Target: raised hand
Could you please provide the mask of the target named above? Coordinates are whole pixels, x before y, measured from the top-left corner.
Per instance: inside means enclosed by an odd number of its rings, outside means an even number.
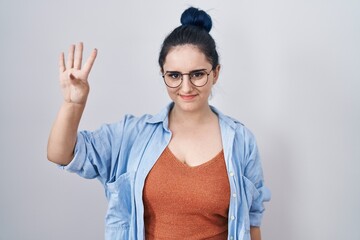
[[[97,55],[97,50],[95,49],[93,50],[84,65],[82,67],[83,47],[83,43],[78,43],[78,44],[70,46],[68,53],[68,57],[65,64],[64,53],[61,53],[59,59],[59,66],[60,84],[62,89],[64,100],[69,103],[73,103],[78,104],[85,105],[89,91],[88,77],[92,67]]]

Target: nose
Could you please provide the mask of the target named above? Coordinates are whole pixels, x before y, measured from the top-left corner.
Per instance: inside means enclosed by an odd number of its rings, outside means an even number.
[[[184,75],[182,76],[183,80],[181,86],[181,88],[182,92],[187,93],[191,92],[193,89],[192,82],[191,84],[189,75]]]

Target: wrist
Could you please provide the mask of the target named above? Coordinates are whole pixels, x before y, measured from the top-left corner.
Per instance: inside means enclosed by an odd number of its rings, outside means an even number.
[[[86,102],[82,103],[78,103],[64,100],[62,104],[63,107],[75,109],[84,109],[86,105]]]
[[[85,107],[85,102],[84,104],[64,101],[61,107],[61,112],[65,114],[66,118],[71,121],[75,120],[76,121],[80,121],[80,119],[84,111]]]

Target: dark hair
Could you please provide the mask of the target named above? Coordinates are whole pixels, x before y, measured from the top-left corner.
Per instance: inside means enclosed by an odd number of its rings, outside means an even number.
[[[163,66],[167,55],[172,48],[180,45],[184,45],[189,44],[194,45],[199,48],[200,51],[205,54],[208,61],[212,64],[212,67],[214,70],[219,63],[219,57],[216,49],[216,45],[214,40],[209,33],[212,27],[212,23],[211,18],[207,13],[194,7],[189,7],[191,8],[186,9],[181,16],[181,23],[182,25],[174,29],[165,39],[162,45],[158,60],[161,70],[163,70]]]

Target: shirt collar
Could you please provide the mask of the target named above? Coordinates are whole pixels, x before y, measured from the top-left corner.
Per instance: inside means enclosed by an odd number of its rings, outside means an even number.
[[[168,129],[168,116],[170,111],[173,107],[174,106],[174,102],[172,102],[168,104],[162,111],[155,115],[150,117],[147,121],[147,123],[153,124],[162,122],[165,129]],[[218,115],[219,119],[223,122],[230,126],[231,128],[235,129],[239,123],[242,125],[243,124],[238,121],[237,120],[227,116],[222,113],[216,108],[215,107],[210,105],[211,110]]]
[[[152,116],[148,119],[147,118],[147,123],[153,124],[163,122],[167,122],[168,120],[168,116],[170,111],[174,105],[174,102],[171,102],[161,111],[157,114]]]
[[[243,124],[237,120],[230,117],[226,115],[225,115],[216,108],[215,107],[210,105],[210,107],[213,112],[218,115],[220,123],[222,122],[228,125],[233,129],[235,129],[237,128],[237,124]]]

